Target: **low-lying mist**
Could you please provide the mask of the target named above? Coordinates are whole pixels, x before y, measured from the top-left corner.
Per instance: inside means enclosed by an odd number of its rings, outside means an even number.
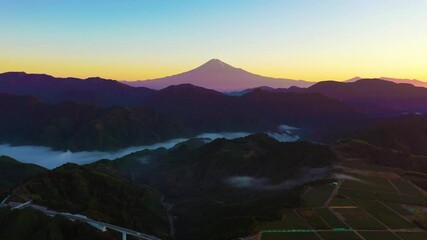
[[[5,155],[13,158],[21,162],[29,163],[33,163],[44,167],[50,169],[54,168],[69,162],[71,163],[84,164],[90,163],[102,159],[115,159],[140,150],[149,149],[153,149],[161,147],[169,148],[180,142],[181,142],[187,139],[173,139],[173,140],[146,146],[131,147],[112,152],[90,151],[73,152],[69,151],[60,151],[54,150],[48,147],[38,146],[13,146],[6,144],[0,145],[0,155]]]
[[[111,152],[91,151],[83,151],[79,152],[63,151],[54,150],[48,147],[38,146],[12,146],[8,144],[4,144],[0,145],[0,155],[5,155],[13,158],[21,162],[29,163],[33,163],[44,167],[50,169],[60,166],[67,163],[87,164],[102,159],[109,159],[111,160],[122,157],[131,153],[147,149],[154,149],[162,147],[166,148],[170,148],[181,142],[189,140],[185,138],[179,138],[151,145],[131,147]],[[218,138],[223,138],[232,139],[246,136],[251,133],[239,132],[235,133],[206,133],[195,136],[198,138],[208,138],[212,140]]]
[[[48,147],[38,146],[12,146],[8,144],[4,144],[0,145],[0,155],[5,155],[13,158],[21,162],[29,163],[33,163],[44,167],[50,169],[60,166],[67,163],[87,164],[102,159],[109,159],[111,160],[122,157],[131,153],[147,149],[154,149],[162,147],[166,148],[170,148],[181,142],[188,140],[188,138],[180,138],[145,146],[137,146],[126,148],[111,152],[91,151],[83,151],[79,152],[63,151],[54,150]],[[204,133],[197,136],[194,138],[204,138],[212,140],[219,138],[233,139],[247,136],[252,133],[246,132],[226,132],[224,133]],[[272,137],[280,141],[295,141],[297,138],[290,137],[282,133],[267,133]]]
[[[302,185],[306,183],[325,178],[329,176],[332,168],[328,166],[329,167],[315,168],[305,168],[301,169],[297,177],[283,181],[279,183],[272,183],[270,179],[266,178],[257,178],[249,176],[234,176],[226,179],[225,183],[235,188],[243,188],[257,190],[263,190],[272,191],[292,189],[293,188]]]

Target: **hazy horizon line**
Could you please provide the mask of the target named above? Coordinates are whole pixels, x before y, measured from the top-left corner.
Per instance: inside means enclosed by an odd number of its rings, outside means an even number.
[[[212,60],[218,60],[224,63],[226,63],[216,58],[212,58],[204,63],[190,69],[184,70],[171,74],[162,75],[157,77],[151,78],[130,79],[114,78],[107,77],[100,75],[96,74],[83,76],[77,76],[57,74],[46,72],[37,72],[22,70],[13,70],[7,71],[0,73],[1,74],[9,73],[14,72],[18,73],[48,75],[57,78],[73,78],[80,79],[84,80],[94,78],[101,78],[107,80],[112,80],[120,82],[127,82],[148,81],[153,80],[160,79],[184,73],[195,69]],[[286,80],[303,81],[315,83],[326,81],[332,81],[343,82],[357,78],[364,79],[394,79],[399,80],[418,81],[422,82],[427,83],[427,80],[423,80],[415,78],[406,77],[402,77],[376,76],[363,76],[363,74],[351,77],[344,79],[326,79],[316,80],[296,79],[284,77],[271,76],[257,73],[242,68],[236,67],[227,63],[225,64],[229,65],[234,68],[241,69],[250,73],[264,77],[273,78],[280,80]]]

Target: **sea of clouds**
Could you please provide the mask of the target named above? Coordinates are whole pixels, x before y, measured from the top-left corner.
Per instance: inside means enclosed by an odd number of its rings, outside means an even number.
[[[111,160],[122,157],[131,153],[147,149],[154,149],[162,147],[166,148],[170,148],[181,142],[188,140],[187,138],[179,138],[150,145],[131,147],[109,152],[97,151],[78,151],[80,152],[62,151],[54,150],[48,147],[38,146],[14,146],[7,144],[0,145],[0,155],[5,155],[13,158],[19,161],[27,163],[33,163],[44,167],[50,169],[60,166],[67,163],[87,164],[102,159],[109,159]],[[212,140],[219,138],[233,139],[247,136],[251,134],[247,132],[225,132],[223,133],[204,133],[195,137],[198,138],[204,138]],[[281,132],[279,133],[267,133],[272,137],[280,141],[294,141],[298,139],[297,137],[292,137],[285,133]]]
[[[149,145],[131,147],[109,152],[97,151],[78,151],[80,152],[62,151],[54,150],[48,147],[38,146],[14,146],[7,144],[0,145],[0,155],[5,155],[13,158],[19,161],[27,163],[33,163],[44,167],[50,169],[57,167],[69,162],[69,163],[86,164],[102,159],[111,159],[111,160],[122,157],[131,153],[147,149],[154,149],[162,147],[166,148],[170,148],[181,142],[189,140],[185,138],[180,138]],[[246,136],[250,133],[240,132],[233,133],[206,133],[195,136],[198,138],[208,138],[212,140],[218,138],[223,138],[232,139]]]

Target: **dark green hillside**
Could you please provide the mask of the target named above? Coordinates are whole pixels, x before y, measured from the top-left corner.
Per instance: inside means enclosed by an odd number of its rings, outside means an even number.
[[[138,145],[151,144],[186,135],[185,130],[178,124],[171,121],[161,114],[148,110],[136,110],[125,108],[116,108],[105,109],[98,117],[86,123],[73,131],[71,129],[68,138],[59,140],[59,142],[65,141],[67,149],[88,149],[107,150],[123,148]],[[42,138],[53,140],[52,135],[44,135],[49,134],[47,128],[54,128],[53,134],[55,134],[55,130],[61,131],[56,123],[52,123],[49,127],[45,128]],[[53,142],[48,145],[56,144]]]
[[[194,138],[177,144],[169,150],[165,148],[159,148],[151,150],[144,150],[132,153],[121,158],[115,159],[114,161],[108,160],[101,160],[87,165],[90,167],[94,168],[98,171],[115,174],[115,175],[126,178],[138,183],[145,183],[152,182],[154,177],[160,170],[160,172],[170,168],[175,168],[182,164],[185,165],[185,159],[190,155],[196,152],[195,150],[204,145],[209,139],[198,138]],[[170,159],[167,161],[164,159]]]
[[[353,139],[349,139],[336,142],[332,146],[335,151],[343,158],[352,159],[356,159],[364,161],[371,164],[376,164],[384,166],[399,168],[414,171],[420,172],[427,173],[427,156],[421,155],[416,155],[391,149],[383,148],[369,143],[361,140]]]
[[[89,239],[94,240],[109,240],[118,239],[118,237],[111,234],[115,234],[109,231],[103,233],[92,227],[84,223],[76,222],[72,222],[64,218],[58,216],[53,218],[47,216],[36,210],[29,208],[21,210],[11,210],[7,208],[0,208],[0,239],[11,240],[79,240]]]
[[[6,191],[10,188],[31,177],[46,171],[48,171],[44,168],[34,164],[26,164],[19,162],[12,158],[5,156],[0,156],[0,197],[2,197]]]
[[[282,210],[287,207],[294,207],[300,205],[300,196],[298,186],[310,181],[327,176],[330,164],[336,161],[336,157],[327,146],[314,144],[306,142],[286,143],[279,142],[262,133],[234,140],[218,139],[199,148],[192,144],[182,144],[170,150],[158,149],[154,151],[142,151],[114,161],[102,161],[89,165],[99,171],[112,172],[143,183],[147,183],[157,188],[166,195],[168,201],[174,205],[173,213],[176,217],[176,239],[231,239],[247,235],[253,232],[253,227],[256,221],[262,219],[274,219],[280,217]]]
[[[149,187],[135,185],[126,180],[104,173],[97,172],[86,167],[80,166],[73,164],[67,164],[58,168],[33,178],[24,184],[17,188],[14,192],[13,198],[17,198],[22,200],[31,199],[36,203],[57,210],[67,212],[83,214],[94,219],[155,235],[164,238],[168,236],[168,224],[165,210],[161,204],[160,195]]]
[[[75,151],[84,150],[113,150],[130,146],[156,143],[174,138],[194,136],[199,133],[211,132],[235,132],[240,131],[253,132],[276,131],[279,125],[286,124],[302,128],[309,132],[328,126],[334,126],[340,123],[364,119],[364,115],[358,112],[349,105],[333,99],[317,94],[290,93],[270,92],[257,90],[241,97],[231,97],[218,92],[186,84],[187,85],[172,86],[157,92],[132,108],[120,104],[113,106],[107,104],[108,108],[102,108],[97,105],[90,105],[79,102],[52,102],[34,97],[0,93],[0,142],[23,145],[40,145],[52,147],[58,149]]]
[[[147,183],[151,178],[149,175],[150,171],[152,175],[157,173],[151,171],[154,171],[154,167],[156,161],[166,156],[168,152],[166,148],[160,148],[153,150],[145,150],[129,154],[124,157],[112,161],[110,160],[101,160],[88,165],[88,166],[97,170],[97,171],[104,172],[109,174],[113,174],[120,177],[124,177],[134,182],[139,183]]]
[[[407,153],[418,155],[427,155],[427,116],[409,115],[396,118],[382,120],[377,122],[372,126],[357,132],[353,137],[359,139],[366,141],[373,144],[387,149],[391,149]]]
[[[150,144],[188,135],[187,130],[177,123],[172,121],[167,117],[157,112],[150,110],[119,107],[101,108],[89,105],[76,103],[64,103],[57,105],[49,105],[34,97],[0,94],[0,142],[5,142],[13,144],[40,145],[61,149],[76,151],[81,150],[112,150],[137,145]]]
[[[427,173],[427,116],[410,115],[389,119],[378,120],[354,132],[348,139],[335,142],[332,146],[343,158],[354,158],[381,165],[400,168],[420,172]]]
[[[191,168],[190,174],[178,177],[182,180],[191,177],[194,185],[201,181],[210,180],[232,176],[245,175],[262,178],[268,178],[277,183],[285,179],[298,176],[300,168],[320,168],[328,165],[337,160],[335,155],[329,151],[329,146],[315,144],[307,142],[293,142],[283,143],[269,137],[265,134],[255,134],[250,136],[232,140],[218,139],[204,145],[193,144],[189,141],[178,145],[170,150],[162,148],[154,150],[143,150],[112,161],[104,160],[88,165],[95,168],[109,172],[114,171],[121,176],[127,176],[126,171],[132,170],[144,173],[151,183],[164,182],[162,174],[169,174]]]
[[[328,147],[305,142],[289,143],[282,143],[270,138],[266,135],[254,135],[234,140],[219,139],[198,149],[197,152],[189,154],[187,166],[167,171],[160,177],[166,180],[165,190],[172,197],[177,199],[176,212],[181,221],[177,221],[177,235],[183,239],[231,239],[247,235],[252,232],[255,222],[261,219],[273,219],[279,217],[282,210],[287,207],[298,206],[300,202],[299,191],[296,187],[316,178],[325,177],[325,175],[320,174],[309,180],[301,179],[310,174],[302,169],[320,168],[329,166],[335,159],[335,155],[329,151]],[[233,186],[229,181],[238,176],[236,184],[244,187]],[[299,179],[293,184],[289,183],[288,179]],[[247,186],[247,179],[252,179]],[[157,184],[163,180],[157,179]]]

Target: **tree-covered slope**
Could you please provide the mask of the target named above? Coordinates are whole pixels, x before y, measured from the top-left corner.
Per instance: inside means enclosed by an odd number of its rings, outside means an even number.
[[[409,115],[395,118],[376,120],[347,135],[346,140],[337,141],[331,145],[343,158],[354,158],[386,166],[394,167],[427,173],[427,116]]]
[[[96,171],[87,167],[71,164],[67,164],[60,167],[33,178],[18,187],[14,192],[11,198],[23,201],[31,198],[35,203],[60,211],[83,214],[94,219],[129,228],[160,237],[166,238],[169,234],[168,223],[165,210],[161,203],[161,196],[155,191],[149,187],[145,186],[138,186],[124,179]]]
[[[119,107],[101,108],[89,105],[76,103],[64,103],[56,105],[47,104],[34,97],[0,94],[0,141],[13,144],[42,145],[65,150],[110,150],[137,145],[150,144],[185,135],[187,134],[183,127],[160,113],[150,110]]]
[[[329,150],[328,146],[303,142],[287,143],[279,142],[263,134],[257,134],[246,137],[232,140],[218,139],[201,146],[192,142],[178,146],[170,150],[162,149],[138,152],[113,161],[104,160],[89,165],[98,171],[109,172],[126,177],[136,182],[147,183],[156,188],[166,195],[167,201],[174,205],[172,214],[176,216],[176,239],[232,239],[250,234],[256,221],[263,219],[273,219],[278,218],[284,208],[298,206],[300,202],[300,193],[298,187],[308,182],[323,178],[328,176],[331,164],[337,160],[335,155]]]
[[[120,238],[111,232],[106,232],[104,233],[84,223],[76,222],[72,222],[62,217],[57,216],[52,218],[47,216],[37,210],[29,208],[21,210],[11,210],[8,208],[0,208],[0,239],[11,240],[80,240],[90,239],[93,240],[116,240]]]
[[[7,156],[0,156],[0,197],[5,194],[6,191],[25,180],[33,176],[37,175],[48,170],[44,169],[44,168],[34,164],[27,164],[19,162],[14,159]]]

